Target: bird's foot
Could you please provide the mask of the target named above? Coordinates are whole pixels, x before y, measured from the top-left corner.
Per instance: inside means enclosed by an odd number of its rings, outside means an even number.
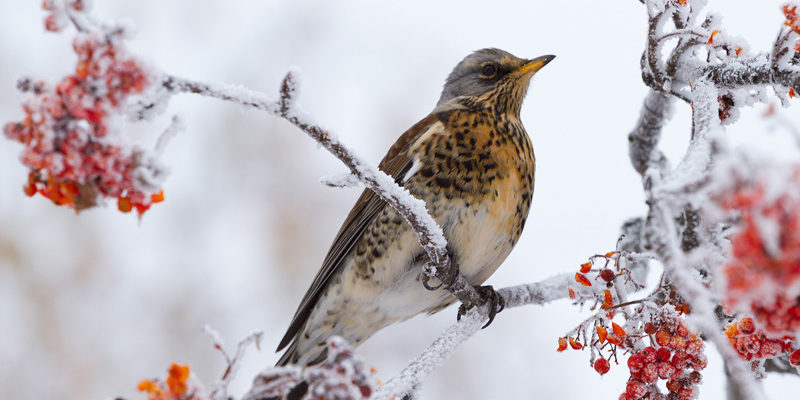
[[[430,279],[430,275],[424,272],[421,280],[424,287],[428,290],[437,290],[444,286],[446,290],[450,290],[456,282],[458,277],[460,274],[460,267],[456,261],[453,253],[448,246],[449,259],[450,261],[449,276],[443,280],[440,280],[439,284],[435,286],[432,286],[428,283]]]
[[[485,286],[474,286],[480,297],[480,301],[473,304],[462,303],[459,308],[457,320],[460,320],[461,316],[465,315],[471,308],[485,304],[489,305],[489,312],[488,317],[489,319],[482,329],[484,329],[492,323],[496,315],[505,308],[505,300],[497,291],[496,292],[490,284]]]
[[[426,290],[434,291],[437,290],[443,286],[443,283],[439,283],[439,284],[435,286],[431,286],[429,283],[431,276],[427,273],[423,272],[421,279],[422,284]]]

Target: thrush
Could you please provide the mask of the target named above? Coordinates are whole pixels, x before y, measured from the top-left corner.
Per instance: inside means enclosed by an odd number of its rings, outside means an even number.
[[[462,275],[485,296],[499,298],[490,286],[481,286],[506,258],[518,240],[529,212],[534,188],[535,157],[531,142],[520,120],[520,110],[532,76],[555,57],[548,55],[532,59],[522,59],[500,49],[489,48],[476,51],[463,59],[448,76],[440,98],[432,112],[401,135],[378,166],[415,197],[424,200],[431,215],[441,227],[448,242],[449,254]],[[428,259],[410,225],[391,207],[368,188],[362,193],[337,234],[321,268],[301,302],[277,351],[289,346],[276,364],[314,365],[325,360],[327,339],[337,334],[355,345],[359,345],[377,331],[393,323],[406,320],[420,313],[436,313],[457,300],[446,290],[431,290],[421,269]]]

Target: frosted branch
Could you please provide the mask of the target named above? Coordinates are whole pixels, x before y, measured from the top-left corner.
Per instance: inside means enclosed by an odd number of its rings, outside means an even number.
[[[472,336],[479,331],[486,318],[484,306],[480,311],[472,310],[458,322],[452,325],[396,376],[388,381],[375,395],[374,399],[389,399],[393,397],[400,398],[407,395],[411,396],[419,390],[425,378],[449,359],[458,347]],[[573,281],[572,275],[565,274],[555,276],[541,282],[520,285],[503,288],[498,290],[505,300],[507,308],[517,307],[527,305],[541,305],[567,297],[568,288]]]
[[[171,93],[192,93],[227,101],[264,111],[285,119],[307,134],[328,150],[348,167],[353,175],[405,218],[417,235],[434,268],[424,269],[425,273],[443,282],[452,280],[453,266],[447,250],[447,244],[442,230],[428,212],[424,201],[414,197],[405,189],[401,187],[388,175],[361,159],[326,129],[315,123],[297,106],[296,101],[299,86],[294,72],[289,71],[282,81],[279,100],[275,100],[261,93],[239,86],[223,84],[210,84],[172,76],[165,77],[161,85]],[[472,305],[481,303],[481,297],[463,276],[458,274],[453,284],[446,288],[464,304]]]
[[[211,395],[211,400],[225,400],[229,398],[227,391],[231,381],[235,378],[246,350],[249,345],[254,344],[258,350],[260,347],[260,342],[263,337],[263,332],[259,331],[253,332],[239,342],[237,346],[236,351],[232,357],[228,353],[224,348],[224,344],[218,332],[208,325],[204,326],[204,333],[212,339],[214,346],[224,357],[226,364],[226,368],[220,380],[216,383]]]
[[[764,396],[753,375],[728,342],[722,331],[714,310],[717,303],[699,280],[698,269],[692,261],[686,258],[678,240],[680,233],[675,225],[676,207],[681,208],[687,201],[674,191],[663,188],[682,184],[688,180],[695,180],[706,175],[711,156],[711,141],[713,132],[720,127],[718,115],[717,90],[711,83],[700,81],[694,87],[693,93],[694,103],[692,140],[682,160],[675,169],[661,179],[651,172],[645,171],[645,189],[650,207],[646,228],[648,244],[658,256],[664,267],[666,276],[691,307],[691,321],[716,347],[722,356],[732,377],[739,383],[740,388],[748,399],[760,399]],[[634,132],[645,132],[646,136],[641,141],[647,143],[652,143],[651,152],[656,152],[655,146],[660,134],[660,127],[656,129],[647,129],[641,126],[645,118],[641,118]],[[631,151],[632,161],[637,166],[637,155],[641,161],[642,156],[638,149]],[[646,101],[643,113],[648,113],[648,102]],[[661,104],[661,110],[665,109],[667,105]],[[652,101],[652,93],[647,100]]]
[[[639,119],[635,127],[628,137],[629,143],[629,155],[634,168],[638,172],[643,175],[648,168],[653,168],[657,170],[664,170],[666,161],[665,157],[656,147],[661,137],[661,130],[671,116],[673,99],[667,95],[652,90],[644,100]]]

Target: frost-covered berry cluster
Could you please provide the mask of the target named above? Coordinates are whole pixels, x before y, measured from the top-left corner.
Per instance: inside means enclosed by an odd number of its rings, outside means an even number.
[[[127,53],[123,41],[127,30],[117,26],[105,26],[81,30],[74,39],[72,47],[78,59],[73,72],[54,85],[25,78],[18,82],[18,89],[31,94],[22,105],[24,116],[22,120],[6,123],[3,128],[5,136],[24,145],[20,161],[30,169],[24,191],[29,196],[40,194],[58,205],[65,205],[78,211],[97,205],[104,198],[117,199],[118,208],[125,213],[134,209],[141,215],[153,204],[163,200],[163,193],[160,188],[165,172],[154,155],[128,142],[120,132],[126,104],[130,96],[141,93],[159,79],[138,60]],[[45,1],[42,6],[50,12],[45,21],[48,30],[56,30],[69,15],[80,16],[85,7],[84,1]]]
[[[689,312],[689,307],[664,279],[652,294],[640,300],[624,301],[627,290],[642,288],[634,280],[633,264],[642,257],[624,250],[616,251],[591,257],[589,262],[582,264],[575,276],[576,285],[568,289],[568,295],[578,305],[590,304],[596,313],[568,335],[559,339],[558,351],[590,349],[591,365],[601,376],[610,370],[612,361],[619,364],[619,357],[629,354],[627,362],[630,374],[624,393],[620,396],[620,400],[658,399],[671,400],[696,398],[702,376],[700,372],[705,368],[707,363],[703,343],[698,334],[690,330],[684,321],[684,315]],[[666,393],[660,393],[659,381],[668,388]]]
[[[328,342],[326,361],[322,364],[301,369],[293,366],[272,368],[259,374],[256,378],[250,392],[245,398],[269,398],[273,396],[283,399],[293,391],[297,391],[298,384],[304,381],[307,386],[306,395],[302,398],[341,400],[368,400],[374,391],[374,370],[365,367],[364,363],[354,355],[352,348],[342,337],[332,337]]]
[[[741,358],[748,361],[755,360],[757,361],[769,358],[779,357],[783,355],[791,353],[793,358],[798,358],[791,363],[796,366],[800,365],[800,350],[793,351],[793,345],[794,337],[790,336],[784,336],[778,339],[769,337],[764,331],[757,328],[752,318],[748,317],[744,317],[727,325],[725,329],[725,333],[732,347],[737,351]]]
[[[644,324],[644,330],[651,344],[633,353],[626,362],[631,374],[625,392],[618,398],[622,400],[656,399],[677,400],[695,399],[698,393],[697,386],[702,380],[701,372],[707,365],[703,342],[697,334],[689,330],[678,314],[665,309],[651,321]],[[666,381],[667,394],[661,393],[657,384],[661,380]]]

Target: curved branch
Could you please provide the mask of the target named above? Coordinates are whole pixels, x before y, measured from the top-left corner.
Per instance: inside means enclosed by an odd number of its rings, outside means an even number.
[[[480,313],[473,310],[458,322],[450,326],[429,346],[395,377],[389,380],[376,394],[373,398],[378,399],[402,398],[406,396],[413,396],[423,383],[424,379],[451,357],[457,347],[479,331],[486,317]],[[568,287],[574,280],[572,276],[568,274],[558,275],[538,283],[525,284],[503,288],[497,291],[506,299],[506,307],[517,307],[525,305],[541,305],[567,297]]]
[[[363,160],[355,154],[327,130],[312,121],[296,104],[298,85],[294,72],[289,71],[282,81],[279,100],[274,100],[263,94],[240,86],[224,84],[211,84],[167,75],[162,81],[162,87],[170,93],[192,93],[227,101],[264,111],[287,120],[319,143],[346,165],[357,178],[403,216],[417,235],[422,246],[435,268],[425,269],[425,272],[444,282],[450,280],[453,275],[451,262],[447,249],[447,243],[442,230],[428,212],[424,201],[414,197],[405,189],[399,186],[391,177]],[[459,274],[453,284],[448,286],[448,290],[461,302],[467,304],[481,304],[481,297],[463,276]],[[481,312],[488,316],[488,309]],[[153,106],[144,104],[144,108]]]

